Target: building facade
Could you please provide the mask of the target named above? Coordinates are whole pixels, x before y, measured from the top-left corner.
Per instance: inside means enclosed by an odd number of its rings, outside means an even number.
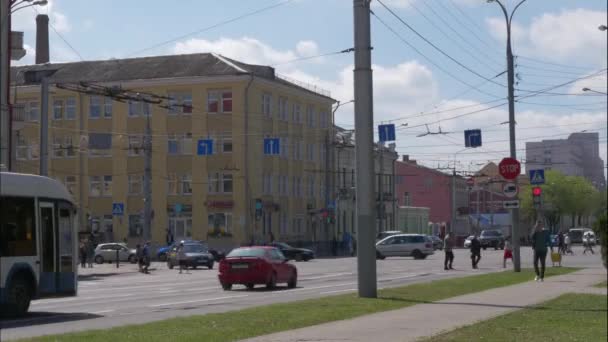
[[[395,180],[395,192],[398,206],[426,207],[430,209],[429,214],[429,220],[435,227],[442,226],[451,227],[455,235],[465,235],[469,233],[468,207],[468,190],[466,181],[463,177],[450,175],[437,170],[420,165],[414,160],[410,160],[408,155],[404,155],[401,161],[396,162]],[[432,233],[437,233],[434,227]],[[456,194],[452,195],[454,188]]]
[[[406,233],[425,234],[429,235],[433,234],[432,227],[429,223],[429,215],[430,209],[426,207],[399,206],[397,209],[397,224],[395,228]]]
[[[581,176],[587,179],[598,189],[604,189],[606,186],[606,179],[604,173],[604,163],[599,154],[599,133],[572,133],[565,139],[543,140],[539,142],[526,142],[526,170],[540,169],[551,170],[549,169],[558,170],[566,175],[573,176]]]
[[[333,191],[331,200],[335,203],[335,235],[338,240],[346,234],[356,234],[356,165],[354,132],[337,127],[333,143],[333,173],[332,184]],[[393,230],[396,224],[396,205],[394,193],[394,186],[395,162],[398,156],[393,145],[385,146],[377,143],[374,149],[375,188],[376,208],[376,231]]]
[[[155,244],[164,244],[169,231],[175,240],[186,238],[214,241],[231,246],[247,243],[268,241],[271,232],[275,239],[286,241],[313,241],[329,237],[320,215],[309,215],[309,207],[322,208],[326,205],[327,140],[331,125],[331,107],[334,102],[327,93],[280,77],[271,67],[245,64],[212,53],[42,65],[13,68],[15,97],[21,109],[16,116],[15,172],[38,173],[41,155],[39,139],[41,76],[46,75],[50,81],[48,151],[49,175],[63,182],[74,195],[80,208],[81,229],[99,232],[107,240],[127,240],[132,243],[141,241],[143,232],[145,135],[148,119],[151,125],[152,239]],[[142,92],[162,99],[158,104],[91,95],[62,89],[61,85],[76,84],[81,82]],[[279,139],[279,148],[265,150],[265,139]]]

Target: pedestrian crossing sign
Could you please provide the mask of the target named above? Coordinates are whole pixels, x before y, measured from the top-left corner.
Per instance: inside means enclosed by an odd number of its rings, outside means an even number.
[[[530,170],[529,172],[530,184],[535,185],[545,184],[544,170],[542,169],[539,169],[535,170]]]

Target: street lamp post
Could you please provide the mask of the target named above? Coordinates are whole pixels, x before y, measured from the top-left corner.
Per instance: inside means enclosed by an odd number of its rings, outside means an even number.
[[[487,0],[488,3],[495,2],[501,7],[505,18],[507,31],[507,45],[506,49],[508,73],[508,93],[509,115],[510,156],[511,158],[516,159],[515,121],[514,80],[514,59],[512,51],[511,38],[511,25],[513,16],[516,11],[526,0],[522,0],[515,6],[509,15],[506,8],[499,0]],[[514,272],[521,272],[520,257],[520,246],[518,226],[519,216],[519,209],[512,209],[511,213],[512,223],[512,232],[511,234],[512,240]]]
[[[581,91],[587,92],[591,92],[604,95],[608,95],[608,93],[604,92],[597,91],[586,87],[581,89],[583,90]]]

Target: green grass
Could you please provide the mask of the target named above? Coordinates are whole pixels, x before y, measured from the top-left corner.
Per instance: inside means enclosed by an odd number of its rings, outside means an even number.
[[[603,281],[605,282],[602,282],[598,284],[597,284],[593,286],[599,288],[604,288],[608,287],[608,281]]]
[[[531,270],[523,270],[519,273],[504,272],[433,281],[379,291],[379,299],[367,299],[359,298],[354,294],[336,296],[256,307],[230,312],[178,318],[145,324],[120,327],[103,330],[98,330],[28,339],[23,341],[85,341],[89,342],[104,341],[143,341],[147,342],[158,341],[232,341],[339,320],[347,319],[373,313],[401,308],[424,302],[429,302],[504,286],[530,281],[535,276]],[[547,268],[547,277],[569,273],[577,270],[577,268]]]
[[[607,324],[608,307],[605,295],[583,294],[565,294],[555,299],[530,308],[517,311],[485,321],[451,331],[426,340],[430,342],[461,341],[588,341],[605,341],[608,333]]]

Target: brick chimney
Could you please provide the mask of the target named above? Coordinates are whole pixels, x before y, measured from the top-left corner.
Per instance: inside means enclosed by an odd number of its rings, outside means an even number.
[[[50,62],[49,43],[49,36],[48,25],[49,19],[48,15],[44,14],[40,14],[36,16],[36,43],[35,64],[42,64]]]

